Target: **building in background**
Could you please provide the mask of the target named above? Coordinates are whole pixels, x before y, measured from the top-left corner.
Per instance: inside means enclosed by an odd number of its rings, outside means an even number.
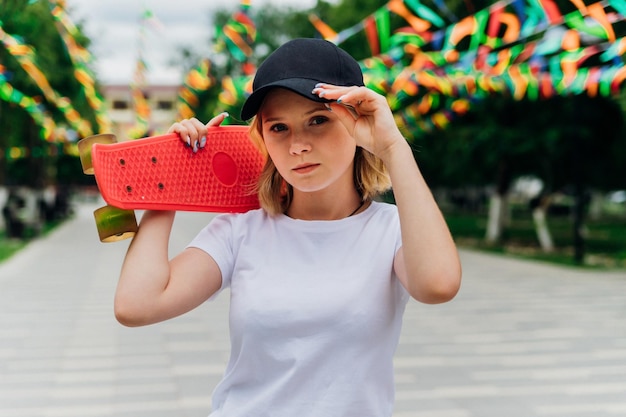
[[[176,85],[150,85],[142,89],[150,106],[150,135],[159,134],[166,132],[170,125],[175,121],[176,111],[176,103],[180,87]],[[103,87],[103,93],[108,113],[113,125],[113,132],[117,137],[119,141],[128,139],[127,133],[135,126],[135,113],[134,113],[130,87],[129,85],[107,85]]]

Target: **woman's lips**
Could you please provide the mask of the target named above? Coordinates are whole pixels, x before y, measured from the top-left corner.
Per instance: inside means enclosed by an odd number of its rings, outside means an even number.
[[[310,172],[316,169],[319,165],[320,164],[301,164],[292,169],[294,170],[293,171],[300,174],[305,174]]]

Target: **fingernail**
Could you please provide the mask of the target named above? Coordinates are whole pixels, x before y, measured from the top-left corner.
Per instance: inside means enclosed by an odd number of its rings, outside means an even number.
[[[317,83],[315,86],[315,88],[318,88],[323,86],[325,84],[321,83]]]
[[[187,136],[186,141],[186,145],[187,147],[191,147],[191,141],[189,136]]]
[[[197,153],[199,148],[198,147],[198,142],[195,142],[193,148],[193,152],[196,153]]]
[[[203,136],[200,141],[200,148],[204,148],[206,145],[207,140],[206,136]]]
[[[230,116],[228,112],[224,112],[222,113],[224,117],[225,118]]]
[[[325,106],[327,110],[332,112],[332,109],[329,103],[324,103]]]

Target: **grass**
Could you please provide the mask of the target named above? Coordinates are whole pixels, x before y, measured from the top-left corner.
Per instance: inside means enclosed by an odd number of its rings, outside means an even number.
[[[445,213],[446,220],[455,239],[460,247],[465,247],[558,264],[593,268],[626,269],[626,216],[620,215],[607,215],[600,220],[587,219],[585,223],[585,255],[583,263],[579,264],[574,258],[573,229],[571,218],[567,216],[548,216],[548,224],[555,247],[554,251],[550,253],[543,252],[539,246],[530,211],[517,209],[512,212],[510,226],[504,231],[500,244],[488,244],[484,238],[486,232],[487,214],[480,215],[456,212]]]
[[[23,239],[7,238],[6,234],[3,230],[0,234],[0,263],[4,262],[16,253],[28,245],[29,242],[38,236],[33,236],[32,231],[26,231],[27,238]],[[39,236],[44,236],[61,224],[65,220],[57,220],[45,224],[41,233]]]
[[[8,259],[9,258],[21,249],[26,246],[27,242],[26,240],[7,239],[5,233],[0,233],[0,263]]]

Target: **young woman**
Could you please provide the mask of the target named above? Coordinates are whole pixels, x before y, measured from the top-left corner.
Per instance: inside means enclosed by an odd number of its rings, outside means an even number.
[[[330,42],[314,39],[294,39],[278,49],[257,69],[252,94],[243,106],[242,119],[252,119],[250,132],[270,157],[258,184],[261,209],[242,214],[218,215],[181,254],[168,261],[168,241],[174,217],[174,212],[146,212],[124,262],[115,298],[115,313],[121,324],[136,326],[159,322],[189,311],[226,288],[230,288],[230,320],[231,356],[223,379],[214,391],[212,417],[313,416],[391,417],[394,398],[393,355],[398,344],[404,307],[410,297],[425,303],[443,303],[453,298],[460,287],[461,268],[457,252],[446,224],[418,168],[409,145],[397,127],[385,98],[364,86],[359,63]],[[170,128],[195,149],[205,145],[206,126],[219,125],[227,115],[220,114],[205,125],[194,118],[176,123]],[[397,205],[375,202],[373,197],[392,186]]]

